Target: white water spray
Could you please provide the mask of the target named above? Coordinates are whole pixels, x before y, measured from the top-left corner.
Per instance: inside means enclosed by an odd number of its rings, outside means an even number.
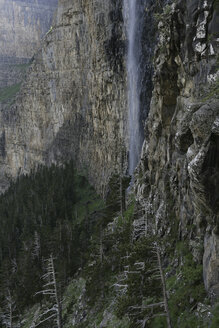
[[[139,160],[142,145],[140,129],[140,94],[138,85],[139,77],[139,55],[138,42],[136,42],[137,36],[138,31],[139,33],[139,25],[137,4],[138,0],[124,0],[124,14],[126,25],[126,29],[128,40],[127,66],[128,80],[128,95],[129,117],[128,116],[129,124],[129,174],[132,175],[136,167]]]

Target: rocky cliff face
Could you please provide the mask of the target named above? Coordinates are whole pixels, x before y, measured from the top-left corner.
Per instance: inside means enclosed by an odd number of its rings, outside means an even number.
[[[9,57],[22,58],[24,59],[32,57],[40,43],[42,37],[48,30],[51,25],[54,11],[57,5],[57,0],[50,0],[49,2],[44,0],[36,1],[38,0],[0,0],[0,30],[1,34],[0,43],[0,57]]]
[[[35,57],[26,82],[14,106],[8,111],[2,113],[1,121],[2,149],[1,155],[2,183],[3,189],[7,184],[5,180],[5,172],[10,176],[15,177],[19,172],[26,173],[32,168],[40,163],[49,164],[53,162],[58,163],[73,157],[79,167],[87,168],[90,179],[99,191],[103,190],[110,175],[119,165],[123,148],[126,142],[126,102],[124,56],[125,47],[121,1],[73,1],[66,1],[60,1],[55,25],[46,36],[42,48]]]
[[[180,239],[189,240],[192,253],[197,261],[204,262],[204,277],[207,290],[218,295],[219,291],[217,272],[219,267],[218,254],[219,245],[218,228],[219,211],[218,200],[219,170],[218,158],[219,134],[218,76],[218,1],[178,1],[171,5],[165,5],[162,13],[155,15],[159,31],[159,38],[154,58],[154,88],[150,111],[145,130],[145,140],[135,186],[139,205],[144,214],[135,223],[136,234],[144,224],[148,233],[155,233],[161,236],[173,233]],[[53,27],[46,36],[42,46],[34,58],[26,83],[13,106],[9,110],[1,112],[1,136],[0,141],[1,185],[2,191],[7,187],[9,178],[25,173],[40,164],[62,163],[72,157],[78,167],[86,168],[90,180],[99,192],[105,193],[108,180],[114,172],[121,172],[121,158],[124,157],[122,171],[126,172],[128,142],[126,76],[124,57],[126,50],[126,44],[121,0],[70,1],[60,0],[56,20]],[[144,12],[154,13],[155,8],[152,1]],[[151,87],[150,80],[144,75],[143,80]],[[151,49],[146,48],[149,54]]]
[[[57,0],[50,0],[49,3],[44,0],[37,1],[35,0],[1,0],[0,3],[0,82],[0,103],[1,107],[5,107],[1,104],[10,102],[14,95],[19,89],[20,85],[24,78],[30,59],[39,48],[42,38],[49,29],[52,22],[54,12],[57,6]]]
[[[219,265],[218,255],[219,239],[218,230],[219,208],[218,188],[219,184],[219,123],[218,76],[218,38],[219,6],[218,1],[197,1],[179,1],[171,6],[166,6],[162,15],[157,15],[159,34],[159,41],[155,54],[154,65],[155,69],[154,80],[154,88],[150,111],[146,126],[146,137],[143,148],[136,186],[139,201],[144,213],[143,217],[135,222],[137,232],[143,223],[150,232],[162,235],[171,234],[174,230],[178,235],[178,239],[188,239],[193,254],[197,261],[203,262],[205,286],[212,295],[219,295],[218,273]]]

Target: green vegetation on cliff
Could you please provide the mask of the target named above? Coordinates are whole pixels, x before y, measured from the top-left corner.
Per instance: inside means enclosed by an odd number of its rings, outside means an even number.
[[[19,315],[28,307],[41,300],[41,296],[34,296],[41,288],[42,283],[40,278],[45,270],[44,262],[52,253],[56,258],[56,264],[57,276],[61,290],[66,286],[69,280],[79,268],[85,265],[90,242],[90,236],[94,235],[102,219],[103,202],[96,194],[94,190],[88,183],[85,177],[77,174],[71,162],[62,167],[51,166],[50,168],[43,167],[27,176],[23,176],[13,183],[8,191],[0,197],[0,221],[1,225],[0,238],[0,304],[5,304],[9,292],[15,306],[14,315],[17,322]],[[4,305],[0,312],[7,313]]]
[[[26,71],[30,66],[31,62],[27,63],[19,64],[11,65],[14,67],[19,71],[23,72],[27,72]]]
[[[47,274],[46,261],[53,253],[58,291],[61,306],[63,328],[105,327],[110,328],[132,328],[136,327],[167,328],[166,309],[167,304],[172,327],[182,328],[215,327],[218,320],[216,308],[213,316],[204,288],[202,274],[202,265],[195,262],[186,241],[179,241],[175,235],[161,239],[144,233],[138,236],[134,232],[133,221],[139,217],[135,201],[130,194],[127,207],[121,211],[121,182],[125,186],[128,180],[116,177],[112,180],[106,203],[104,203],[87,181],[85,177],[77,173],[72,162],[61,167],[51,166],[50,168],[42,167],[28,175],[20,177],[0,199],[0,222],[2,228],[0,232],[0,315],[2,327],[6,327],[10,306],[13,305],[12,317],[16,327],[38,327],[42,328],[55,327],[54,316],[48,321],[45,313],[50,309],[56,309],[51,297],[38,292],[44,290],[42,276]],[[163,291],[165,282],[166,296]]]
[[[16,84],[6,87],[0,89],[0,102],[7,102],[11,101],[14,97],[19,91],[21,86],[21,83],[17,83],[19,84]]]

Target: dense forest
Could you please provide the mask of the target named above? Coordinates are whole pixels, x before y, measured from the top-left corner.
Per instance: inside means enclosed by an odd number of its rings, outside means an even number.
[[[28,175],[19,177],[6,193],[0,197],[0,221],[1,225],[0,238],[0,261],[1,277],[0,282],[1,304],[5,304],[6,308],[9,306],[7,300],[10,295],[14,307],[13,316],[17,319],[24,309],[41,300],[41,295],[35,295],[42,287],[41,277],[45,269],[45,261],[52,253],[55,258],[56,267],[60,290],[66,286],[70,279],[80,267],[84,265],[87,255],[90,238],[102,223],[102,212],[104,203],[96,194],[94,190],[88,183],[85,177],[76,173],[72,162],[61,167],[51,166],[50,168],[42,167]],[[8,309],[1,308],[3,318]]]
[[[41,167],[27,176],[20,176],[5,194],[0,197],[0,214],[1,230],[0,234],[1,268],[0,290],[1,304],[1,327],[81,327],[94,327],[102,321],[107,311],[111,311],[109,327],[133,328],[139,326],[154,327],[210,327],[218,327],[218,315],[208,315],[211,307],[204,289],[202,278],[202,265],[194,262],[186,241],[177,242],[174,233],[161,240],[141,234],[136,237],[133,222],[139,216],[138,207],[131,192],[125,193],[130,178],[116,176],[111,180],[105,202],[99,197],[83,175],[76,172],[73,161],[62,166]]]

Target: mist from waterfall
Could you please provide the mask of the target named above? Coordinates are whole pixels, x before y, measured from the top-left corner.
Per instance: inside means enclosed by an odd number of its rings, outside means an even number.
[[[124,0],[124,15],[126,26],[126,30],[128,41],[127,64],[128,86],[128,101],[129,111],[128,115],[129,127],[129,174],[132,175],[136,167],[139,160],[143,140],[141,131],[140,130],[140,100],[139,77],[139,62],[140,58],[139,39],[139,35],[141,27],[139,25],[141,21],[138,16],[139,9],[138,4],[138,0]]]

